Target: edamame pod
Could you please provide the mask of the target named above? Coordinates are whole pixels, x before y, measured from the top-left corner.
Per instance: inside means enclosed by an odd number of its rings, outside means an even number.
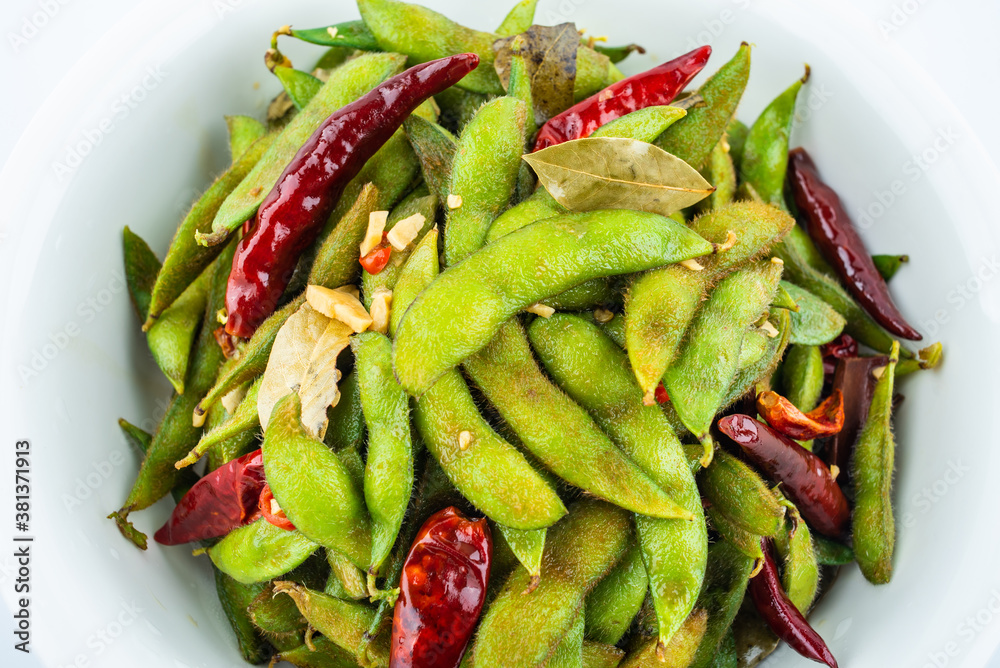
[[[178,394],[184,394],[186,377],[194,340],[205,315],[214,267],[208,267],[196,278],[175,301],[160,314],[146,333],[147,344],[158,366]],[[207,322],[206,326],[211,327],[212,322]]]
[[[413,396],[423,395],[439,376],[488,343],[506,320],[522,309],[590,279],[644,270],[712,253],[713,246],[686,227],[656,214],[628,211],[598,211],[553,217],[502,237],[441,274],[411,305],[397,332],[393,365],[402,386]]]
[[[766,331],[753,325],[744,335],[741,346],[738,361],[738,368],[742,370],[755,365],[768,353],[768,341],[770,337]]]
[[[722,139],[711,152],[707,164],[702,170],[703,177],[714,186],[715,190],[704,200],[698,204],[699,210],[710,211],[725,206],[733,201],[737,187],[737,178],[735,169],[728,151],[728,145]]]
[[[734,118],[728,122],[726,129],[726,139],[730,149],[730,155],[738,174],[742,171],[741,166],[746,139],[749,132],[749,127],[738,119]]]
[[[329,424],[324,439],[327,446],[335,452],[340,452],[350,448],[359,451],[363,446],[366,428],[360,396],[360,389],[356,370],[345,375],[339,383],[340,399],[336,406],[328,409]]]
[[[396,381],[392,371],[392,344],[386,336],[375,332],[365,332],[353,337],[352,343],[361,398],[368,434],[368,446],[364,472],[364,499],[372,520],[372,553],[369,573],[377,574],[395,542],[412,493],[413,483],[413,447],[410,430],[408,397]]]
[[[255,118],[243,115],[226,115],[225,119],[229,140],[231,163],[235,163],[246,151],[255,142],[268,133],[265,125]]]
[[[322,635],[312,639],[309,645],[301,644],[293,648],[281,650],[276,658],[281,661],[285,661],[299,668],[356,668],[359,664],[353,653],[343,649]]]
[[[257,408],[257,399],[260,383],[259,378],[249,388],[232,415],[224,422],[204,433],[198,443],[185,458],[176,463],[176,468],[182,468],[193,464],[212,448],[221,448],[231,451],[241,449],[241,445],[249,443],[256,435],[260,427],[259,416]],[[224,447],[229,444],[236,444],[229,447]]]
[[[663,489],[696,517],[694,521],[663,520],[636,515],[635,522],[659,626],[659,641],[665,645],[691,612],[704,576],[707,540],[700,495],[680,444],[659,407],[642,405],[642,393],[628,369],[624,352],[596,326],[577,316],[557,314],[548,319],[537,318],[529,329],[529,338],[543,365],[559,386],[588,411],[602,429]]]
[[[761,537],[742,528],[731,521],[716,508],[707,508],[706,514],[714,530],[725,540],[733,545],[742,553],[758,563],[762,563],[764,555],[760,545]]]
[[[452,165],[457,147],[458,139],[448,130],[434,122],[417,116],[412,116],[404,122],[404,131],[420,163],[423,176],[428,186],[441,202],[445,202],[448,196]]]
[[[617,668],[625,655],[624,651],[614,646],[590,641],[585,639],[583,643],[583,668]]]
[[[297,531],[287,531],[271,524],[264,519],[260,519],[234,530],[208,549],[208,555],[219,570],[241,583],[250,584],[271,579],[287,573],[304,562],[319,546]]]
[[[713,459],[712,463],[699,474],[700,488],[705,496],[712,504],[712,508],[738,527],[757,536],[774,536],[781,530],[785,515],[784,507],[780,505],[759,475],[745,463],[721,449]]]
[[[551,656],[582,612],[586,595],[623,555],[627,548],[631,531],[628,514],[622,510],[597,500],[586,500],[575,503],[566,519],[550,529],[542,565],[542,576],[539,585],[529,593],[524,593],[530,583],[530,575],[524,570],[515,570],[484,615],[472,651],[472,665],[477,667],[541,665]]]
[[[818,592],[820,574],[810,529],[791,502],[783,498],[781,500],[788,510],[785,525],[775,538],[775,547],[785,562],[782,574],[782,585],[789,599],[802,614],[806,615]]]
[[[558,295],[542,300],[542,304],[561,311],[577,311],[589,309],[616,301],[619,294],[607,279],[594,279],[574,287]]]
[[[123,256],[126,281],[131,301],[140,320],[145,320],[150,307],[151,293],[158,273],[161,267],[159,260],[144,240],[125,226],[123,230]]]
[[[273,72],[281,83],[284,90],[297,110],[301,111],[323,86],[323,81],[308,73],[289,67],[279,66],[274,68]]]
[[[526,569],[531,577],[530,588],[534,588],[540,579],[541,561],[543,556],[547,529],[520,530],[496,524],[500,534],[521,565]]]
[[[837,566],[849,564],[855,560],[853,550],[848,546],[817,534],[813,539],[814,550],[817,561],[820,565],[829,566]]]
[[[464,128],[458,142],[451,170],[451,180],[449,186],[449,208],[445,231],[445,260],[448,265],[456,264],[480,248],[484,243],[489,227],[511,199],[525,146],[525,124],[528,111],[523,101],[510,97],[500,97],[484,105]],[[455,197],[460,198],[457,208],[451,203]]]
[[[777,336],[769,337],[767,349],[764,356],[757,362],[739,370],[728,390],[722,403],[722,407],[727,407],[753,389],[756,395],[755,388],[757,384],[768,380],[778,366],[787,347],[791,330],[789,311],[785,309],[773,309],[770,314],[767,322],[778,332]]]
[[[790,343],[797,344],[818,346],[829,343],[838,337],[843,330],[846,323],[843,317],[828,304],[811,293],[791,283],[783,281],[782,286],[795,300],[800,310],[791,312],[792,329]]]
[[[278,401],[273,410],[262,445],[265,473],[274,496],[289,519],[302,534],[320,545],[341,552],[360,568],[367,568],[370,564],[372,545],[371,523],[362,496],[344,465],[323,443],[309,436],[300,422],[301,405],[298,394],[293,392]]]
[[[416,246],[401,270],[393,293],[393,304],[390,314],[389,333],[394,337],[405,312],[416,297],[439,273],[438,232],[436,227],[429,231]]]
[[[715,668],[715,657],[739,610],[744,598],[748,582],[755,565],[753,559],[746,556],[725,540],[712,543],[708,551],[708,564],[704,586],[699,596],[697,606],[708,610],[708,621],[705,633],[689,668]]]
[[[583,646],[585,621],[583,612],[581,611],[550,657],[546,664],[547,668],[583,668]]]
[[[823,366],[823,356],[818,346],[791,345],[781,368],[781,379],[783,395],[801,411],[808,412],[814,409],[818,404],[822,393],[825,377]]]
[[[572,484],[628,510],[653,517],[693,519],[691,513],[679,506],[633,462],[614,445],[580,406],[576,404],[547,379],[533,358],[524,330],[515,319],[503,324],[497,335],[485,348],[468,359],[465,364],[466,371],[487,397],[526,448],[551,470]]]
[[[264,588],[262,584],[247,585],[240,583],[217,569],[213,569],[215,574],[216,591],[223,610],[236,636],[240,652],[246,662],[252,664],[262,664],[269,658],[270,652],[267,642],[259,630],[253,625],[248,612],[248,607]]]
[[[617,644],[628,630],[641,607],[649,588],[649,581],[643,561],[640,548],[636,545],[631,547],[624,557],[604,579],[588,594],[586,602],[586,638],[601,643],[612,645]]]
[[[365,574],[345,556],[335,550],[325,549],[326,559],[330,569],[324,589],[325,594],[338,598],[354,600],[359,600],[370,597],[367,587]]]
[[[688,668],[706,631],[708,615],[704,609],[695,609],[671,638],[665,647],[661,647],[655,638],[648,640],[624,659],[620,668]]]
[[[535,14],[538,0],[520,0],[510,11],[497,29],[496,34],[501,37],[513,36],[524,32],[529,29],[534,22]]]

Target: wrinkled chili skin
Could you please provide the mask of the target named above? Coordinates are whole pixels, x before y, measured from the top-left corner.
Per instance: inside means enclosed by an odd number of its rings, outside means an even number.
[[[827,536],[842,537],[850,528],[850,509],[846,498],[822,459],[798,444],[748,415],[736,414],[721,418],[718,422],[719,430],[741,448],[748,460],[770,478],[781,483],[783,490],[812,528]]]
[[[834,374],[838,360],[853,357],[857,357],[859,352],[859,346],[856,340],[848,334],[841,334],[837,339],[820,347],[824,365],[824,375],[829,376]]]
[[[459,54],[415,66],[387,80],[360,98],[332,114],[297,152],[259,208],[251,232],[241,240],[234,257],[226,294],[227,319],[226,332],[246,339],[272,313],[291,276],[300,254],[315,240],[348,183],[423,101],[456,83],[477,66],[479,59],[475,54]]]
[[[452,506],[433,514],[420,529],[404,565],[393,621],[390,668],[455,668],[459,665],[482,609],[488,584],[492,552],[491,533],[485,519],[470,521]]]
[[[748,589],[756,609],[771,630],[797,652],[804,657],[826,665],[832,668],[838,668],[837,661],[823,640],[789,599],[783,589],[777,567],[771,552],[771,542],[769,538],[761,538],[761,545],[764,556],[763,570],[750,580]]]
[[[838,359],[833,377],[833,389],[841,391],[844,399],[844,424],[841,430],[828,441],[825,453],[826,462],[831,466],[835,465],[840,468],[842,479],[846,485],[851,470],[850,463],[855,444],[866,421],[876,382],[873,371],[877,368],[888,364],[888,357],[884,356],[874,357],[849,357]]]
[[[921,334],[908,324],[893,302],[886,283],[877,269],[836,192],[822,181],[811,158],[803,148],[796,148],[789,153],[788,176],[798,210],[806,219],[808,232],[822,254],[836,270],[853,296],[877,322],[894,335],[911,340],[922,340]]]
[[[835,435],[841,431],[844,421],[843,395],[839,390],[835,390],[813,410],[805,413],[801,411],[786,398],[771,391],[762,392],[757,399],[756,409],[771,428],[788,437],[800,441],[805,441]]]
[[[622,80],[611,85],[549,120],[539,131],[533,150],[538,151],[553,145],[590,136],[598,127],[634,111],[648,107],[669,104],[704,67],[711,53],[711,47],[706,45],[647,71]]]
[[[155,533],[154,538],[159,544],[174,545],[224,536],[234,529],[254,521],[260,517],[258,505],[265,481],[261,449],[227,463],[206,475],[193,485],[176,506],[167,522]]]

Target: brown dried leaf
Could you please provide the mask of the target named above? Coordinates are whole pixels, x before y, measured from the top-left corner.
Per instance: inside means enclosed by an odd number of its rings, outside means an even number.
[[[505,89],[509,86],[511,55],[516,52],[523,56],[530,81],[536,123],[539,127],[552,117],[560,113],[574,104],[574,90],[576,74],[577,53],[580,43],[580,36],[573,22],[553,26],[534,25],[524,33],[495,41],[493,46],[496,56],[494,65]]]

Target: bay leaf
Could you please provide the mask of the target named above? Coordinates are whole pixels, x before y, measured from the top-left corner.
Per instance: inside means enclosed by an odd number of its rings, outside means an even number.
[[[524,156],[546,189],[560,204],[573,211],[588,211],[602,209],[630,209],[655,213],[666,216],[692,205],[708,196],[714,189],[699,173],[684,161],[649,143],[625,138],[591,137],[567,142]]]
[[[574,23],[564,23],[556,26],[533,25],[522,34],[497,40],[493,46],[496,56],[494,66],[505,89],[509,87],[511,57],[515,52],[523,57],[529,77],[536,123],[539,127],[552,117],[574,105],[574,93],[577,65],[577,53],[580,43],[580,36]]]

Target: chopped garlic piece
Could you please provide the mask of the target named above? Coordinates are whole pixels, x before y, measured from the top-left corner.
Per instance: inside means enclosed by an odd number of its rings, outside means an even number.
[[[526,308],[526,311],[545,318],[549,318],[555,313],[555,309],[549,306],[540,303],[536,303]]]
[[[370,213],[367,231],[364,239],[360,245],[360,256],[363,257],[367,255],[382,242],[382,237],[388,217],[389,211],[374,211]]]
[[[836,480],[839,475],[840,471],[840,467],[834,464],[830,466],[830,472],[833,479]]]
[[[447,205],[449,209],[456,209],[461,207],[463,202],[462,197],[459,195],[449,194],[447,198]]]
[[[473,439],[473,435],[468,431],[462,431],[459,435],[459,448],[463,451],[467,449],[471,443]]]
[[[356,299],[360,299],[360,292],[357,286],[348,284],[337,288],[335,290],[352,296]]]
[[[872,375],[876,380],[880,380],[885,371],[888,366],[880,366],[872,370]]]
[[[338,36],[338,28],[335,26],[331,26],[326,29],[328,34],[331,39],[336,39]]]
[[[596,308],[593,313],[595,321],[600,324],[604,324],[611,321],[614,317],[614,313],[612,311],[602,308]]]
[[[372,323],[372,318],[359,300],[353,296],[342,291],[325,288],[321,286],[309,285],[306,289],[306,299],[310,306],[326,317],[335,319],[347,325],[355,332],[361,332],[367,330]]]
[[[704,266],[699,263],[693,259],[690,259],[679,262],[679,264],[689,270],[694,271],[700,271],[704,270]]]
[[[270,500],[270,511],[272,515],[277,515],[282,512],[282,510],[276,499],[272,497]]]
[[[775,326],[771,323],[766,320],[760,325],[760,329],[766,333],[769,338],[774,338],[778,336],[779,332]]]
[[[785,263],[784,262],[781,258],[777,257],[771,257],[771,262],[778,265],[782,265]]]
[[[372,320],[370,330],[385,334],[388,330],[392,298],[392,291],[383,287],[379,287],[373,292],[370,313]]]
[[[389,232],[387,236],[387,240],[396,251],[403,251],[411,244],[425,224],[426,218],[421,213],[417,213],[397,222]]]

